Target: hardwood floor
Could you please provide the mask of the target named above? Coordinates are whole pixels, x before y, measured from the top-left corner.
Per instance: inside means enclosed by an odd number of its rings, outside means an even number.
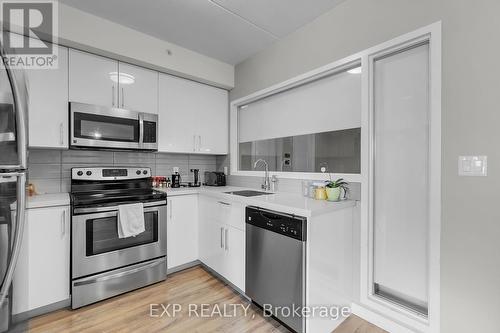
[[[200,267],[195,267],[184,271],[170,275],[166,281],[73,311],[68,309],[61,310],[32,319],[28,324],[30,332],[35,333],[98,332],[210,332],[290,332],[273,319],[263,317],[260,310],[219,280]],[[367,326],[358,318],[353,316],[334,332],[343,333],[379,333],[384,332],[376,327]],[[225,306],[227,317],[216,316],[211,318],[201,317],[218,310],[223,311]],[[181,309],[173,316],[174,309],[167,304],[179,304]],[[162,303],[166,308],[166,313],[162,307]],[[203,309],[201,304],[208,304]],[[158,304],[153,306],[151,313],[151,304]]]
[[[354,315],[349,316],[344,322],[335,329],[333,333],[389,333],[384,330],[358,317]]]

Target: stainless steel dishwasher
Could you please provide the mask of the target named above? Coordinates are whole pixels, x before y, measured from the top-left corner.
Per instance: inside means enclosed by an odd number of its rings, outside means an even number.
[[[302,309],[305,304],[305,281],[306,235],[306,218],[250,206],[246,210],[246,273],[245,292],[252,301],[266,310],[266,307],[272,306],[274,317],[296,332],[305,332],[305,318],[293,315],[294,308]],[[290,309],[290,316],[287,315],[288,310],[283,311],[281,307],[286,307]]]

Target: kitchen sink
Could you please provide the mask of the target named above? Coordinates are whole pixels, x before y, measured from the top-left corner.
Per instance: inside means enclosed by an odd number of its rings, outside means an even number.
[[[229,194],[242,196],[246,197],[250,197],[263,195],[267,195],[274,194],[274,193],[258,191],[248,190],[241,190],[239,191],[225,192],[223,193]]]

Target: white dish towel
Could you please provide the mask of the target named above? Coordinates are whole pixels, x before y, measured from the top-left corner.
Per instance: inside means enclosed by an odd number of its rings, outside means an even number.
[[[144,208],[142,203],[135,203],[133,204],[119,205],[118,210],[118,222],[117,220],[118,234],[119,238],[124,238],[133,237],[145,231]]]

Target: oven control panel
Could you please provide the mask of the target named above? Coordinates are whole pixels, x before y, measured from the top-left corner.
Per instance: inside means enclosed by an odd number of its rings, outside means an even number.
[[[119,180],[134,179],[147,178],[151,177],[151,172],[150,168],[139,168],[141,167],[133,168],[107,167],[101,167],[97,168],[72,168],[72,180],[92,180],[96,181],[109,180]]]

